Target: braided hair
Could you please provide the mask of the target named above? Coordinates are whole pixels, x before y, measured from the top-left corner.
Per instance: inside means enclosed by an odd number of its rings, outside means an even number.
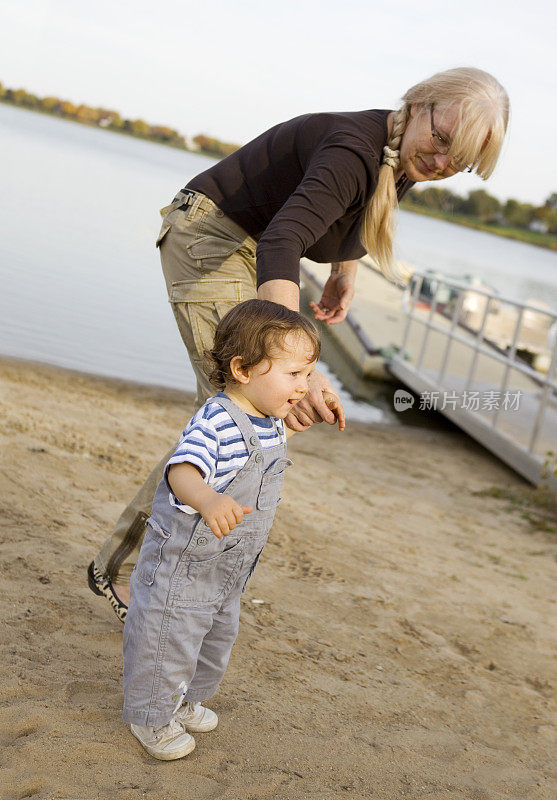
[[[497,162],[508,125],[510,106],[506,91],[494,77],[485,71],[471,67],[461,67],[440,72],[410,88],[402,98],[404,105],[393,113],[391,133],[384,148],[377,186],[364,211],[360,233],[362,244],[386,277],[395,282],[405,281],[407,277],[398,266],[393,264],[393,245],[395,212],[398,207],[397,193],[394,175],[400,167],[400,146],[409,121],[412,104],[423,110],[432,105],[442,109],[458,105],[458,121],[450,152],[455,161],[472,165],[477,174],[485,180],[490,176]]]
[[[383,149],[383,158],[379,173],[377,186],[364,212],[361,233],[362,243],[371,257],[375,260],[386,277],[395,282],[403,282],[406,276],[393,263],[392,257],[395,221],[395,211],[398,206],[396,185],[394,176],[400,165],[400,145],[410,117],[410,104],[405,104],[402,108],[394,112],[392,128],[387,144]]]

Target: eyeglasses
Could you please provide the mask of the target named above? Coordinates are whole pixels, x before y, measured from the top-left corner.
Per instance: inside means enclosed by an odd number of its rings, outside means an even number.
[[[430,107],[430,117],[431,129],[430,142],[435,151],[443,155],[447,155],[449,152],[452,145],[451,140],[437,130],[434,123],[433,110],[433,104]],[[455,161],[451,158],[449,162],[450,167],[455,171],[471,172],[473,168],[473,165],[465,164]]]

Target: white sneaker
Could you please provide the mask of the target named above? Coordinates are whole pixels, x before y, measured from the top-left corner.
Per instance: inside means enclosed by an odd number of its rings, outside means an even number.
[[[195,746],[195,739],[187,732],[182,724],[174,718],[166,726],[156,728],[149,726],[130,725],[132,734],[136,737],[148,753],[159,760],[172,760],[182,758],[194,750]]]
[[[218,718],[217,714],[208,708],[202,706],[200,702],[187,702],[176,712],[174,718],[187,728],[195,732],[205,732],[210,731],[217,727],[218,723]]]

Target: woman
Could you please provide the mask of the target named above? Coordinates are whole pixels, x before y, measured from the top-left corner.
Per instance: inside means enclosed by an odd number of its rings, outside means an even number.
[[[311,304],[315,318],[331,325],[344,320],[353,297],[357,260],[368,252],[388,279],[402,281],[392,259],[394,214],[399,200],[415,182],[444,179],[461,171],[474,171],[486,180],[496,165],[508,124],[509,102],[505,90],[491,75],[475,68],[460,68],[441,72],[411,88],[403,97],[403,106],[396,111],[380,110],[344,113],[308,114],[278,125],[190,181],[165,210],[158,242],[170,302],[198,380],[197,405],[213,393],[202,367],[203,351],[211,345],[216,324],[229,309],[240,301],[256,296],[299,310],[299,263],[301,256],[333,265],[319,304]],[[123,622],[129,598],[128,580],[138,552],[154,492],[172,447],[122,514],[113,533],[89,568],[89,585],[94,592],[106,596]],[[326,378],[316,371],[308,395],[285,420],[292,429],[303,430],[316,422],[336,420],[323,401],[323,389],[333,390]]]

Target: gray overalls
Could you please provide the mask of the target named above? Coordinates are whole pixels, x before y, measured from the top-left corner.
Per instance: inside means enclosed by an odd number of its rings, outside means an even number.
[[[216,692],[226,669],[232,646],[238,633],[241,595],[265,545],[278,503],[285,470],[292,462],[286,458],[286,444],[263,449],[250,419],[227,397],[218,396],[209,399],[223,406],[237,425],[245,441],[249,456],[245,465],[224,490],[240,504],[254,508],[227,537],[218,540],[199,514],[189,515],[170,505],[168,486],[164,478],[157,487],[145,537],[131,581],[131,600],[124,629],[124,721],[138,725],[159,727],[168,723],[182,701],[204,701]]]

